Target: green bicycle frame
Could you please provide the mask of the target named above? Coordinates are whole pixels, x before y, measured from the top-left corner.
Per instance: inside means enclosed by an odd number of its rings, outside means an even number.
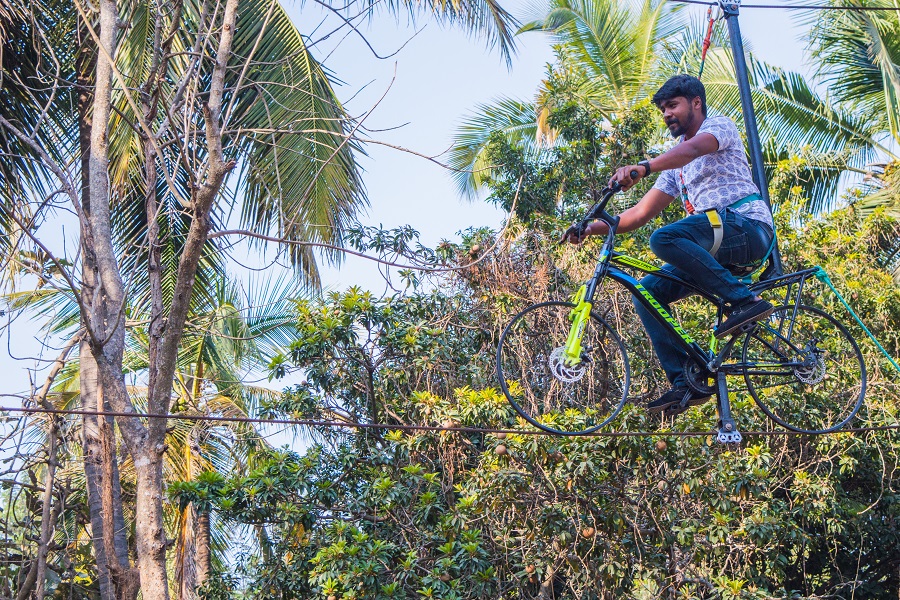
[[[594,274],[586,284],[582,285],[571,299],[575,305],[568,318],[573,322],[565,346],[565,364],[573,367],[581,362],[582,340],[593,304],[594,293],[601,280],[608,277],[624,286],[636,300],[648,309],[650,313],[669,333],[673,340],[680,345],[697,364],[706,365],[715,358],[719,350],[719,341],[710,333],[709,350],[704,350],[678,322],[638,280],[609,263],[631,268],[666,279],[687,287],[713,304],[721,315],[724,308],[723,301],[693,284],[650,263],[608,249],[606,241]],[[816,275],[817,269],[813,268],[751,284],[750,289],[756,293],[785,287],[784,304],[790,304],[792,295],[798,303],[806,280]]]
[[[582,361],[582,343],[584,334],[593,304],[593,297],[600,282],[606,276],[623,285],[637,301],[647,308],[652,316],[669,331],[673,339],[683,347],[695,362],[705,366],[715,354],[718,345],[712,342],[710,351],[704,350],[668,311],[662,305],[636,278],[609,264],[614,263],[633,268],[670,280],[690,288],[697,294],[702,296],[722,310],[723,302],[695,285],[642,260],[615,252],[609,252],[605,244],[594,274],[588,282],[580,287],[571,300],[575,306],[569,314],[569,319],[572,323],[564,348],[564,359],[567,366],[574,367]]]

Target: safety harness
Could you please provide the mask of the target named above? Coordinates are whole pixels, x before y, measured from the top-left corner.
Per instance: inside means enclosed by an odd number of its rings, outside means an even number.
[[[715,257],[720,247],[723,240],[724,225],[720,215],[715,208],[704,211],[713,230],[714,238],[713,244],[710,250],[710,254]],[[737,201],[737,202],[730,204],[727,208],[735,209],[748,203],[762,199],[759,194],[754,193]],[[767,252],[766,258],[769,257]]]
[[[742,276],[739,278],[746,283],[750,281],[753,275],[765,265],[777,244],[777,237],[773,227],[771,241],[765,255],[757,261],[747,264],[740,264],[728,265],[744,273],[737,273]],[[723,240],[724,226],[721,216],[716,209],[710,209],[703,212],[707,217],[713,232],[713,244],[710,250],[710,254],[715,258]],[[762,199],[759,194],[754,193],[731,204],[726,208],[736,209],[746,204]]]
[[[766,263],[777,244],[776,236],[773,228],[773,234],[767,251],[761,260],[746,264],[737,264],[731,265],[733,271],[737,270],[742,281],[748,282],[755,273]],[[724,224],[721,216],[715,207],[701,212],[706,215],[713,232],[713,244],[709,253],[715,258],[724,238]],[[679,172],[681,198],[683,206],[688,214],[693,214],[697,212],[689,198],[683,170]],[[727,206],[726,208],[736,209],[741,206],[762,199],[758,193],[753,193]]]

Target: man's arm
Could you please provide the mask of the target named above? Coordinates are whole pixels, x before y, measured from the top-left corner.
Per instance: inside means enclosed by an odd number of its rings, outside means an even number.
[[[689,140],[685,140],[666,152],[654,158],[649,161],[651,172],[657,172],[681,168],[701,156],[716,152],[719,147],[719,141],[710,133],[700,133]],[[617,180],[625,191],[641,179],[647,175],[642,165],[629,165],[618,168],[609,183]],[[631,171],[635,171],[639,174],[637,178],[631,178]]]
[[[620,219],[617,232],[628,232],[639,228],[646,224],[653,218],[659,214],[673,201],[674,197],[655,188],[648,191],[638,203],[619,214]],[[608,231],[607,223],[600,221],[595,221],[588,226],[584,237],[591,235],[605,235]],[[568,237],[568,241],[572,243],[579,243],[584,238],[578,239],[571,233]]]

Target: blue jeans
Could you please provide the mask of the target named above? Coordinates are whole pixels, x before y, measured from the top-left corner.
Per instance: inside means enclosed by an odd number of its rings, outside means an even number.
[[[706,214],[695,214],[655,231],[650,238],[650,249],[666,263],[662,270],[675,275],[721,298],[734,308],[752,299],[755,295],[723,265],[746,264],[761,260],[767,252],[773,235],[768,225],[743,217],[731,209],[726,209],[723,218],[723,240],[715,258],[709,253],[715,237]],[[688,355],[644,306],[635,300],[636,310],[651,340],[653,347],[669,381],[677,388],[685,385],[683,367]],[[690,289],[673,281],[652,275],[642,278],[641,283],[670,314],[670,304],[693,294]]]

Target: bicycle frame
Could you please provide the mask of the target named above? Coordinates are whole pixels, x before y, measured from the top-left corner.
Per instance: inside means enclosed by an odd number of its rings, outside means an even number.
[[[712,338],[710,351],[704,350],[680,324],[638,280],[622,270],[610,265],[613,262],[670,280],[685,286],[714,304],[721,315],[724,305],[722,301],[694,284],[644,261],[622,254],[612,249],[615,236],[615,228],[611,228],[603,247],[593,275],[573,296],[572,301],[576,305],[569,317],[573,324],[566,342],[564,354],[566,365],[575,366],[581,361],[582,348],[581,341],[597,289],[603,278],[608,277],[624,286],[666,330],[697,364],[706,367],[715,358],[716,340]]]
[[[719,351],[718,340],[710,335],[709,351],[704,349],[636,278],[610,264],[614,263],[675,282],[686,287],[716,306],[718,320],[723,315],[725,304],[722,300],[688,281],[647,262],[623,254],[612,249],[615,236],[615,228],[611,228],[602,249],[594,274],[573,296],[572,301],[576,305],[569,317],[573,323],[565,347],[565,363],[573,367],[581,361],[582,348],[581,341],[597,289],[603,278],[608,277],[622,285],[637,299],[683,349],[694,362],[714,373],[720,369],[734,338]],[[785,286],[784,304],[798,306],[806,280],[817,275],[820,268],[816,267],[755,283],[749,286],[755,294]]]
[[[620,217],[613,217],[605,209],[611,197],[621,189],[615,182],[600,193],[602,197],[575,227],[574,231],[580,239],[592,220],[599,219],[608,225],[608,230],[593,276],[571,298],[575,306],[568,317],[572,322],[564,349],[564,362],[573,368],[583,361],[582,339],[598,287],[604,278],[608,277],[624,286],[648,311],[697,365],[716,380],[717,410],[719,417],[718,441],[722,443],[740,442],[742,438],[731,413],[726,377],[732,374],[744,373],[746,365],[739,362],[723,364],[740,335],[732,335],[719,350],[718,340],[710,333],[709,351],[704,349],[639,281],[611,263],[630,268],[670,280],[684,286],[712,303],[717,309],[717,320],[721,322],[726,302],[693,284],[656,266],[614,251],[614,242]],[[749,289],[757,294],[785,287],[783,305],[794,307],[794,314],[788,323],[792,324],[801,303],[801,297],[807,279],[821,276],[821,269],[816,267],[750,284]]]

